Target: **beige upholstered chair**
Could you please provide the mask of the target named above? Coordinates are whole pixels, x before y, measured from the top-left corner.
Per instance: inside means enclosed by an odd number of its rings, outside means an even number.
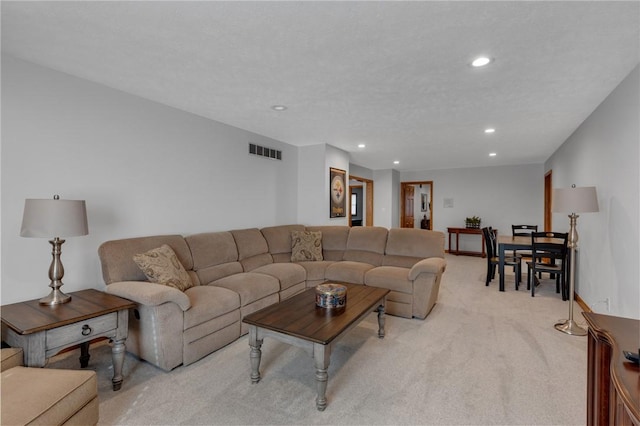
[[[95,371],[89,370],[70,370],[47,368],[31,368],[23,366],[23,353],[21,348],[7,348],[1,350],[1,404],[0,425],[26,425],[35,424],[58,425],[94,425],[98,423],[99,415],[99,407],[97,393],[97,380]]]

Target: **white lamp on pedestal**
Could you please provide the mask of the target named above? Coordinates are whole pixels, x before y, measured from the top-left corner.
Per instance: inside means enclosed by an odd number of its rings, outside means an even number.
[[[568,247],[570,251],[569,292],[569,319],[555,324],[555,329],[571,335],[583,336],[587,334],[586,330],[575,323],[573,319],[573,314],[576,260],[575,255],[578,239],[578,235],[576,227],[578,215],[576,213],[598,212],[598,205],[596,191],[595,187],[577,187],[573,184],[571,188],[566,188],[554,189],[553,193],[552,212],[560,212],[569,213],[570,223],[570,227],[568,241]]]
[[[26,199],[20,236],[25,237],[52,238],[49,242],[53,246],[52,253],[53,258],[49,270],[51,293],[38,302],[43,305],[55,305],[71,301],[71,296],[64,294],[60,289],[64,273],[64,269],[60,259],[61,253],[61,245],[66,241],[59,237],[83,236],[88,234],[88,227],[85,200],[60,200],[56,194],[53,199]]]

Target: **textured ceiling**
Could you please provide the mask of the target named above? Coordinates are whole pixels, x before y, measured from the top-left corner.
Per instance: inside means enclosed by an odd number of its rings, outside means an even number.
[[[544,162],[640,61],[640,2],[481,2],[2,2],[2,52],[297,146],[327,143],[349,152],[353,163],[373,169],[415,170]],[[478,70],[468,65],[480,53],[496,59],[490,66]],[[279,113],[269,108],[277,103],[289,107]],[[497,130],[489,136],[482,131],[489,125]]]

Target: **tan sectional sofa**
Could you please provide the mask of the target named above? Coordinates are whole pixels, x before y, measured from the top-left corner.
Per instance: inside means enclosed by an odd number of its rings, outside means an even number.
[[[107,241],[98,250],[107,292],[135,301],[138,305],[130,314],[127,350],[141,358],[167,371],[181,365],[187,365],[228,344],[247,332],[247,327],[241,321],[245,315],[283,300],[327,280],[375,286],[391,289],[386,304],[386,313],[403,317],[424,319],[436,303],[441,278],[446,266],[444,258],[444,236],[441,232],[413,229],[366,227],[284,225],[271,227],[202,233],[185,236],[163,235]],[[170,246],[195,285],[183,292],[168,286],[151,283],[133,260],[134,255],[159,247],[164,244]],[[291,231],[320,231],[322,239],[322,260],[292,262]]]

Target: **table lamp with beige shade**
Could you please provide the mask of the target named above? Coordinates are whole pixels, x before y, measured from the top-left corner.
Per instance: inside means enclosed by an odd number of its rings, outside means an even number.
[[[43,305],[55,305],[71,301],[71,296],[64,294],[60,289],[63,284],[64,269],[60,258],[62,244],[66,241],[60,237],[84,236],[88,234],[88,225],[86,211],[86,204],[84,200],[61,200],[57,194],[53,199],[26,199],[24,209],[22,225],[20,234],[22,237],[51,238],[49,241],[52,246],[52,254],[53,258],[49,270],[49,275],[51,291],[49,295],[41,299],[39,303]]]

